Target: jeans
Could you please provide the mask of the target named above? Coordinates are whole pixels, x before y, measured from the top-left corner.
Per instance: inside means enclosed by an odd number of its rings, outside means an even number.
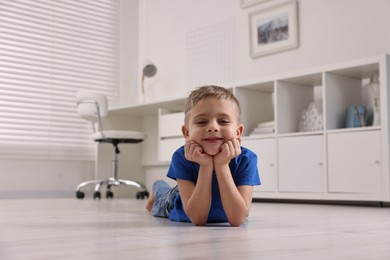
[[[153,185],[152,191],[154,195],[154,200],[153,207],[151,212],[153,216],[158,217],[162,217],[169,218],[170,211],[171,211],[174,206],[174,202],[177,195],[179,191],[177,185],[176,186],[172,188],[168,183],[163,180],[157,180]]]

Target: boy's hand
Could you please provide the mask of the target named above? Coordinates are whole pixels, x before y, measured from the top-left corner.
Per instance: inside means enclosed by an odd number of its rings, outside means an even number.
[[[221,151],[217,154],[214,157],[214,166],[225,164],[229,164],[230,160],[236,157],[241,154],[241,149],[240,140],[238,139],[233,139],[228,141],[221,146]]]
[[[185,154],[185,158],[190,161],[198,163],[201,166],[213,165],[213,157],[205,153],[204,152],[202,147],[198,144],[194,142],[190,141],[185,144],[184,150]]]

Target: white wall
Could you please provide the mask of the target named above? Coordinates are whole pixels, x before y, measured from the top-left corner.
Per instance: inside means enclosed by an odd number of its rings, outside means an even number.
[[[191,89],[201,84],[219,83],[256,78],[349,60],[386,53],[390,53],[390,1],[386,0],[298,0],[299,32],[299,48],[254,59],[249,56],[248,13],[286,1],[284,0],[271,0],[246,9],[240,9],[240,0],[141,0],[140,5],[140,59],[149,58],[158,66],[158,75],[146,82],[147,92],[147,101],[151,101],[186,96]],[[133,91],[139,93],[139,88],[135,85]],[[143,102],[139,95],[138,102]]]
[[[130,104],[138,102],[137,86],[139,78],[138,68],[139,58],[139,5],[138,1],[133,1],[121,0],[121,7],[122,11],[121,22],[122,27],[120,28],[121,32],[121,58],[120,56],[121,64],[121,72],[120,70],[121,79],[120,104]]]
[[[94,172],[95,166],[93,162],[77,161],[57,161],[35,160],[16,159],[14,160],[0,160],[1,177],[0,186],[0,199],[11,198],[30,198],[53,197],[75,197],[75,191],[77,184],[85,180],[94,178]]]

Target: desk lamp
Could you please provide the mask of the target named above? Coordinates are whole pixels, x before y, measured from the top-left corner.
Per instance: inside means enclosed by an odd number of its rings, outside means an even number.
[[[157,68],[151,61],[147,60],[143,63],[145,64],[142,71],[141,86],[143,96],[145,96],[144,79],[146,77],[150,78],[151,77],[155,76],[157,72]]]

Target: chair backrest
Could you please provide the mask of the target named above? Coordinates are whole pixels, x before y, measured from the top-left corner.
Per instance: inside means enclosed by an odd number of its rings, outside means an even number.
[[[76,96],[77,108],[80,117],[92,122],[99,122],[100,119],[108,115],[108,104],[106,96],[98,93],[87,91],[79,91]]]

